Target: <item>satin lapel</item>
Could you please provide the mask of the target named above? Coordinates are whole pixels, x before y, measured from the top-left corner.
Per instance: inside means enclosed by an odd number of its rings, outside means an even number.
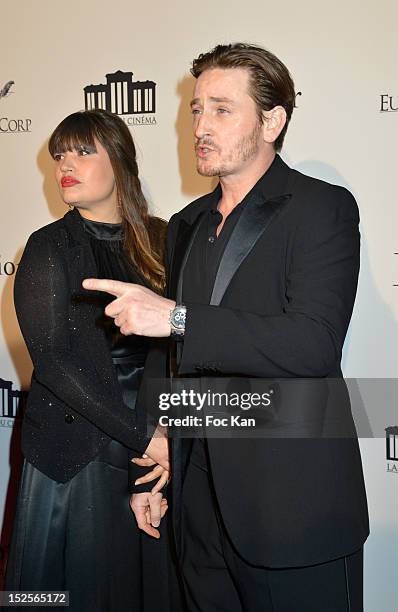
[[[71,232],[72,244],[65,253],[71,290],[71,300],[75,307],[73,311],[77,319],[75,325],[81,325],[81,321],[93,322],[92,327],[90,322],[90,342],[87,346],[87,352],[101,372],[106,376],[113,378],[116,385],[115,371],[112,365],[111,356],[102,327],[96,324],[97,320],[103,316],[103,307],[99,305],[98,292],[85,290],[82,286],[82,281],[86,278],[94,278],[98,276],[95,260],[86,234],[74,217],[70,214],[67,225]],[[101,354],[101,363],[96,362]]]
[[[87,295],[91,294],[83,289],[81,284],[83,279],[97,276],[97,270],[89,239],[85,231],[78,211],[75,209],[64,216],[64,222],[69,234],[69,247],[66,252],[66,257],[71,285],[77,294],[83,294]]]
[[[89,295],[89,293],[84,290],[82,286],[82,281],[86,278],[95,277],[97,276],[97,272],[95,263],[90,246],[79,244],[68,249],[66,255],[71,285],[75,293]]]
[[[282,196],[273,198],[272,200],[266,201],[259,195],[254,196],[247,204],[242,213],[236,225],[228,242],[220,262],[215,281],[210,302],[211,305],[219,305],[224,295],[226,290],[238,268],[251,251],[260,237],[264,234],[272,221],[280,212],[289,200],[292,195],[288,194]]]
[[[89,341],[86,346],[87,356],[91,359],[100,375],[107,379],[112,380],[116,389],[118,384],[116,373],[112,363],[112,358],[102,325],[96,324],[103,316],[103,308],[99,299],[99,292],[85,290],[82,286],[82,281],[86,278],[98,276],[95,261],[89,244],[78,244],[69,248],[66,254],[71,290],[71,301],[74,306],[72,310],[74,319],[74,325],[78,328],[83,324],[86,328],[82,334],[89,334]]]
[[[191,225],[184,220],[181,220],[174,249],[174,253],[171,271],[171,275],[169,281],[170,284],[169,297],[175,299],[177,303],[181,303],[182,299],[182,291],[183,275],[186,263],[188,259],[192,246],[194,240],[204,216],[202,212],[197,218],[195,222]]]
[[[82,281],[86,278],[93,278],[97,277],[97,272],[93,256],[89,245],[80,245],[69,248],[66,255],[71,289],[71,301],[74,306],[73,311],[78,320],[96,322],[102,314],[101,310],[98,306],[98,292],[87,291],[82,286]],[[91,341],[86,351],[95,359],[100,354],[109,354],[109,351],[104,344],[105,340],[101,328],[93,324],[91,336]]]

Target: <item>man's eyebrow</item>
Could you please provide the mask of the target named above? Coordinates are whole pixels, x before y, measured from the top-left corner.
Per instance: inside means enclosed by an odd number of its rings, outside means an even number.
[[[233,100],[226,97],[215,97],[211,96],[210,98],[209,96],[209,100],[216,103],[225,103],[234,104]],[[191,108],[192,106],[200,103],[200,99],[198,98],[194,98],[190,103]]]

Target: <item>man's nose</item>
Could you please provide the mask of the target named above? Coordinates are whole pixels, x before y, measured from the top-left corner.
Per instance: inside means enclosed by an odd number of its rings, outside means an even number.
[[[195,115],[194,126],[194,134],[195,138],[199,140],[203,138],[212,134],[212,130],[211,121],[208,114],[204,112],[200,113],[202,114]]]

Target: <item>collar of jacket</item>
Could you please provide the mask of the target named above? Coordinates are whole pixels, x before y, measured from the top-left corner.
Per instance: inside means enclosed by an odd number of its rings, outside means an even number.
[[[288,166],[276,155],[273,162],[268,170],[259,180],[245,197],[247,203],[232,233],[221,259],[211,297],[210,304],[219,305],[236,271],[260,238],[288,202],[291,196],[289,189],[293,174]],[[188,207],[191,218],[185,216],[182,212],[174,250],[172,266],[168,281],[169,289],[169,297],[175,298],[178,304],[182,301],[183,291],[183,276],[186,263],[200,225],[204,217],[204,213],[217,202],[221,194],[221,189],[218,185],[213,192],[201,198]],[[192,215],[196,208],[196,215]]]
[[[83,221],[78,210],[75,207],[73,210],[69,211],[64,215],[63,220],[66,227],[70,235],[72,240],[70,245],[72,248],[80,245],[83,246],[88,246],[90,243],[88,234],[85,230]]]
[[[276,154],[272,164],[247,194],[245,198],[255,195],[264,202],[291,194],[291,184],[293,177],[293,173],[290,167]],[[215,189],[211,192],[197,199],[179,213],[177,213],[179,217],[189,224],[195,223],[199,215],[208,209],[216,206],[221,197],[221,187],[219,182]]]

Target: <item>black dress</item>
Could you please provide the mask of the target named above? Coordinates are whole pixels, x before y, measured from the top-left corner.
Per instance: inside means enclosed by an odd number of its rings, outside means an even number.
[[[70,599],[69,611],[75,612],[175,612],[181,609],[176,577],[170,559],[166,529],[166,518],[161,522],[161,540],[155,540],[139,530],[129,506],[128,479],[128,449],[113,439],[92,461],[67,483],[59,483],[49,478],[28,462],[24,465],[6,578],[6,590],[68,590]],[[97,323],[103,326],[125,403],[133,410],[148,348],[146,337],[122,336],[112,320],[105,316]],[[138,283],[147,284],[132,266],[123,252],[121,225],[98,223],[82,219],[88,233],[99,277]],[[103,293],[100,298],[105,306],[112,298]]]

